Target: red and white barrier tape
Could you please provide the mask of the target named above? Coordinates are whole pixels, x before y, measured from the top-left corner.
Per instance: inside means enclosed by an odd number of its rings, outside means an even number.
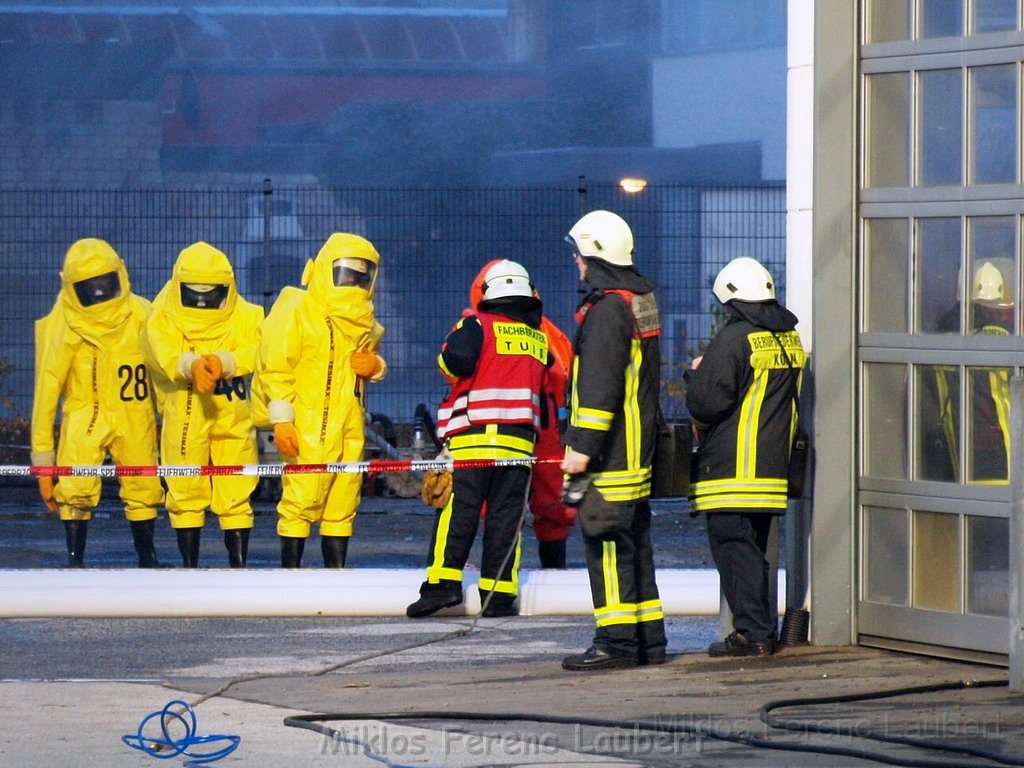
[[[0,477],[30,476],[34,477],[47,476],[58,477],[67,476],[108,478],[145,476],[168,477],[184,477],[238,475],[264,477],[279,477],[285,474],[351,474],[437,470],[454,470],[474,468],[524,466],[539,464],[560,463],[561,457],[531,458],[402,460],[374,460],[358,462],[341,462],[321,464],[282,464],[206,465],[104,465],[50,466],[0,465]]]

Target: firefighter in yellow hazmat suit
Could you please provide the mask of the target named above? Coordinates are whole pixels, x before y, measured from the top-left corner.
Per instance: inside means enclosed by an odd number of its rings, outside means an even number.
[[[143,341],[146,355],[163,398],[160,462],[166,465],[224,465],[255,464],[259,459],[248,394],[248,377],[252,372],[258,345],[258,328],[263,319],[263,308],[239,297],[232,267],[225,253],[202,241],[182,249],[170,278],[155,299]],[[183,567],[198,567],[200,536],[208,506],[218,517],[231,568],[245,567],[253,513],[249,498],[258,480],[255,476],[227,475],[166,477],[171,525],[176,531]]]
[[[263,325],[259,360],[254,385],[254,407],[258,424],[273,424],[275,443],[285,460],[302,464],[362,461],[364,448],[364,419],[362,391],[365,381],[380,381],[386,373],[386,363],[376,351],[384,328],[375,322],[373,297],[380,257],[372,243],[356,234],[336,233],[330,236],[315,259],[307,263],[302,282],[306,289],[284,287]],[[318,522],[325,567],[344,568],[361,488],[361,474],[285,474],[282,479],[282,498],[278,506],[278,533],[281,538],[282,567],[300,567],[305,543],[313,524]]]
[[[67,252],[61,274],[62,287],[49,314],[35,322],[35,378],[31,433],[32,465],[99,465],[109,453],[116,465],[154,465],[158,459],[154,394],[140,344],[141,331],[152,308],[147,300],[132,293],[125,264],[112,247],[103,240],[88,238],[73,243]],[[38,477],[41,497],[51,512],[57,512],[64,523],[70,567],[82,567],[87,535],[87,524],[102,492],[98,477]],[[120,477],[120,494],[131,529],[140,567],[159,567],[154,545],[155,519],[164,494],[158,477]],[[60,437],[55,449],[54,426],[59,404],[61,409]]]

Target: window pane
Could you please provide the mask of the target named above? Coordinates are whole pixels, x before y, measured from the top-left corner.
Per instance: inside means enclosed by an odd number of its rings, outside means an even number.
[[[967,610],[970,613],[999,616],[1008,616],[1009,572],[1009,523],[1008,519],[971,516],[966,518],[968,540],[967,567],[968,588],[967,593]]]
[[[865,221],[866,304],[865,331],[906,333],[908,329],[907,309],[909,262],[909,219],[870,219]]]
[[[960,300],[963,290],[961,286],[961,219],[944,217],[917,219],[917,245],[915,283],[916,331],[926,333],[961,333]]]
[[[907,478],[906,461],[906,408],[908,367],[900,364],[867,363],[864,368],[865,386],[865,474],[878,477],[902,479]]]
[[[972,168],[971,183],[1012,183],[1016,180],[1017,134],[1017,90],[1016,80],[1017,64],[971,68],[970,73],[972,89],[971,130]]]
[[[911,0],[869,0],[868,5],[867,43],[877,43],[909,40],[909,36],[911,9]]]
[[[1016,244],[1017,218],[1012,215],[968,218],[968,249],[971,279],[969,289],[970,293],[969,328],[972,333],[1014,334],[1015,330],[1015,301],[1018,271],[1016,258],[1017,250]]]
[[[917,404],[915,412],[917,470],[915,479],[937,481],[956,482],[959,476],[960,392],[960,367],[947,365],[915,365],[916,374]]]
[[[959,591],[960,555],[958,533],[959,515],[916,511],[913,514],[913,607],[947,611],[959,611]]]
[[[962,183],[962,106],[963,98],[961,69],[927,71],[919,73],[920,100],[919,105],[919,139],[917,179],[919,184],[924,186],[945,185],[958,185]]]
[[[1007,457],[1009,453],[1009,383],[1011,372],[1010,368],[988,367],[968,367],[967,372],[969,412],[968,433],[970,437],[967,454],[968,482],[990,484],[1004,484],[1008,482]]]
[[[977,33],[982,33],[995,31],[1016,30],[1018,26],[1017,13],[1017,0],[974,0],[973,7],[972,32]]]
[[[921,37],[926,38],[932,37],[959,36],[963,34],[963,0],[920,0],[921,28]]]
[[[906,510],[866,507],[864,511],[866,546],[864,556],[865,585],[863,599],[870,601],[896,605],[907,605],[909,589],[909,519]]]
[[[868,76],[865,81],[867,106],[865,119],[866,153],[865,171],[867,187],[905,187],[909,185],[909,73],[887,73]]]

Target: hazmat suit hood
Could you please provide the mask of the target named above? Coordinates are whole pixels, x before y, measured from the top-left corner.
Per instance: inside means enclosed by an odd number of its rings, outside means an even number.
[[[95,343],[105,334],[120,327],[131,314],[130,283],[124,262],[112,247],[105,241],[93,238],[79,240],[72,244],[67,252],[61,273],[62,289],[57,301],[62,304],[68,325],[77,333]],[[113,297],[91,304],[79,294],[85,281],[110,275],[111,287],[116,280]]]
[[[307,263],[302,280],[310,296],[323,311],[325,315],[342,324],[352,324],[357,335],[367,331],[374,326],[374,309],[372,301],[380,258],[374,246],[363,237],[348,233],[334,233],[326,241],[315,259]],[[373,275],[367,288],[353,285],[337,286],[334,279],[334,264],[340,259],[363,259],[373,264]]]
[[[171,278],[154,301],[155,309],[165,315],[187,338],[192,340],[222,338],[229,330],[229,326],[238,297],[233,269],[227,256],[210,244],[201,241],[187,247],[180,252],[173,269]],[[216,308],[201,308],[185,305],[182,300],[183,286],[198,285],[209,286],[227,286],[225,300]]]

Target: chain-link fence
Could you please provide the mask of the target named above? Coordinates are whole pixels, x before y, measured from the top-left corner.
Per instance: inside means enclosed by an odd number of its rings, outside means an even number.
[[[0,251],[5,279],[0,287],[4,321],[1,327],[0,377],[5,365],[14,367],[1,383],[7,419],[25,419],[31,414],[33,366],[33,322],[47,313],[59,287],[59,273],[68,244],[84,236],[108,240],[126,261],[135,293],[152,298],[167,280],[180,249],[202,239],[227,252],[233,263],[242,295],[269,308],[283,284],[298,285],[304,265],[333,231],[350,231],[364,235],[376,245],[382,257],[376,297],[377,318],[386,328],[381,351],[390,364],[387,380],[369,388],[367,408],[397,423],[408,423],[420,401],[436,407],[446,389],[434,362],[442,340],[468,302],[469,282],[489,259],[509,257],[528,268],[545,304],[545,313],[571,336],[579,282],[563,237],[580,213],[599,208],[613,209],[630,222],[636,236],[636,263],[640,271],[656,281],[663,321],[664,407],[671,416],[682,413],[677,380],[692,354],[708,338],[714,321],[711,281],[719,268],[736,255],[750,255],[764,262],[782,284],[785,274],[785,190],[781,183],[750,187],[650,187],[632,196],[613,186],[529,189],[370,189],[274,188],[269,179],[260,190],[108,190],[0,191]]]

